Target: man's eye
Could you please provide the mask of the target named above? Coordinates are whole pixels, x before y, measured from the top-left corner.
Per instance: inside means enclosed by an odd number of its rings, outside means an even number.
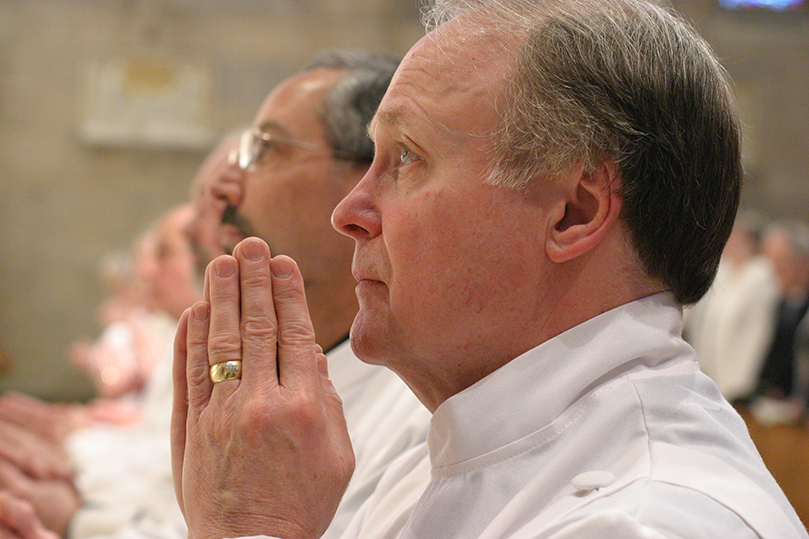
[[[400,159],[402,164],[406,165],[413,161],[416,157],[410,149],[405,148],[401,150]]]

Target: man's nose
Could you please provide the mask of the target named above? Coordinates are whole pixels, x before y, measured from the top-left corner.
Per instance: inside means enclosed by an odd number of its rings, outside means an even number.
[[[237,206],[240,204],[243,197],[244,189],[243,174],[240,170],[238,174],[234,171],[220,176],[216,181],[212,182],[209,192],[212,203],[216,206],[226,205]]]
[[[355,187],[336,207],[332,215],[332,225],[337,231],[358,241],[362,239],[369,239],[381,234],[381,220],[378,209],[371,197],[371,193],[366,189],[363,178]]]

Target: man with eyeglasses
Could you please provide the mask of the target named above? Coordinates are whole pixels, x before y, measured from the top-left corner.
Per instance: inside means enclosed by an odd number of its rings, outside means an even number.
[[[350,484],[326,537],[337,537],[361,504],[372,491],[390,461],[425,439],[430,415],[402,381],[388,369],[362,363],[352,354],[347,335],[358,308],[351,269],[353,242],[335,231],[330,220],[333,210],[365,174],[375,153],[367,128],[398,63],[387,57],[356,52],[330,51],[313,58],[300,72],[280,83],[268,96],[258,111],[254,124],[241,134],[237,158],[242,174],[221,175],[211,187],[210,196],[224,206],[220,231],[225,250],[230,251],[245,237],[256,236],[268,242],[274,253],[292,256],[298,263],[304,278],[307,302],[318,337],[317,343],[327,354],[331,378],[342,401],[357,465]],[[424,469],[420,480],[426,485],[430,470]]]
[[[362,363],[353,354],[346,338],[357,308],[351,265],[353,242],[337,233],[330,224],[332,210],[365,173],[375,153],[366,129],[398,63],[387,57],[356,52],[336,51],[316,56],[300,73],[280,83],[269,95],[259,111],[254,125],[237,137],[228,137],[212,152],[192,186],[192,194],[203,220],[188,229],[190,234],[200,244],[202,259],[210,259],[217,251],[201,237],[212,216],[221,215],[220,237],[226,252],[247,236],[257,236],[268,242],[276,252],[296,257],[304,274],[309,310],[318,328],[319,346],[328,353],[332,379],[342,400],[356,456],[357,467],[350,486],[325,537],[338,537],[363,501],[372,491],[390,461],[425,440],[430,414],[392,371]],[[0,496],[0,517],[6,530],[28,539],[45,539],[49,535],[20,500]],[[178,538],[183,530],[145,514],[112,537],[149,537]],[[418,486],[426,484],[430,472],[425,469]]]

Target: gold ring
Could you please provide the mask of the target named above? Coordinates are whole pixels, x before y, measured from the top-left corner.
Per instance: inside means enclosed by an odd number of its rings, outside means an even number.
[[[241,378],[242,360],[230,360],[212,365],[209,370],[209,375],[212,383],[216,384],[222,382]]]

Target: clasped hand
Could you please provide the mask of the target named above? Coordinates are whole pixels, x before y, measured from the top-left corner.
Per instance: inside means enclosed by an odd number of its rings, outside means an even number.
[[[267,244],[256,238],[247,238],[236,247],[233,256],[220,256],[209,265],[205,279],[205,300],[188,309],[180,319],[175,343],[172,454],[176,494],[193,539],[218,539],[260,534],[290,539],[319,538],[330,523],[353,470],[354,460],[340,401],[328,377],[326,358],[317,344],[308,311],[301,274],[292,259],[282,256],[271,259]],[[241,378],[213,384],[209,377],[209,366],[229,360],[242,360]]]

